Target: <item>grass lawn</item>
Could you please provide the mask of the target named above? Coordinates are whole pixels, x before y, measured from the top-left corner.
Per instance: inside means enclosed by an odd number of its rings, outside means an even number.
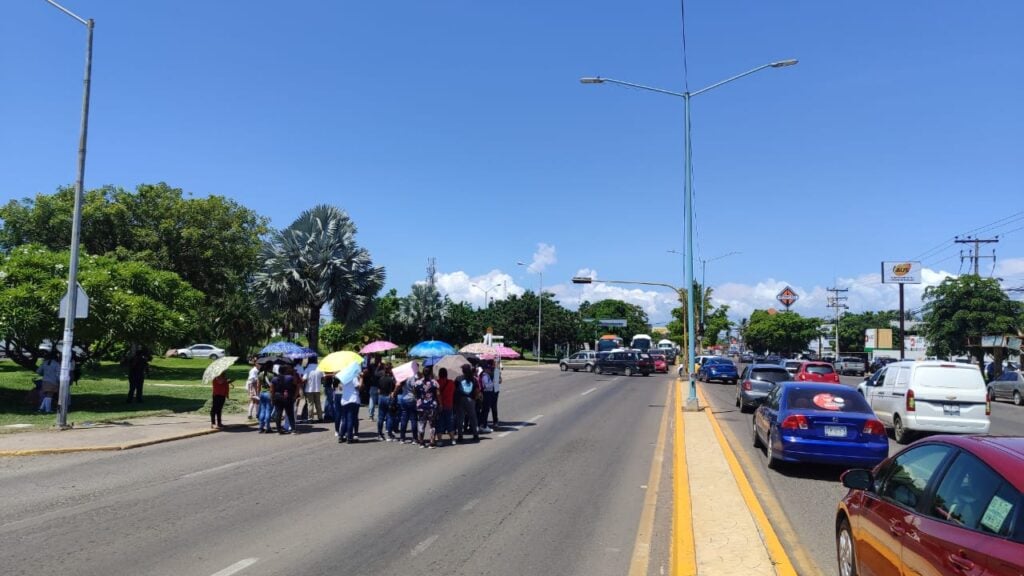
[[[202,375],[210,360],[196,359],[159,358],[154,360],[144,386],[143,404],[126,402],[128,387],[126,369],[115,363],[104,362],[97,368],[85,371],[78,383],[71,387],[71,410],[68,415],[68,423],[115,421],[136,417],[188,412],[208,412],[211,399],[211,388],[202,384]],[[1,360],[0,365],[0,433],[45,429],[55,424],[57,416],[36,413],[38,406],[28,404],[26,397],[32,387],[36,375],[8,360]],[[245,387],[248,365],[238,364],[227,370],[228,377],[234,380],[231,396],[224,407],[225,413],[242,412],[247,409],[248,401]],[[15,424],[29,424],[32,426],[13,428],[6,427]]]

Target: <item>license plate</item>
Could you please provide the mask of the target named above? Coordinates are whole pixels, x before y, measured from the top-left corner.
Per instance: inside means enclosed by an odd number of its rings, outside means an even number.
[[[944,404],[943,407],[944,415],[949,416],[960,416],[960,406],[956,405]]]
[[[846,427],[842,426],[825,426],[825,435],[828,437],[846,437]]]

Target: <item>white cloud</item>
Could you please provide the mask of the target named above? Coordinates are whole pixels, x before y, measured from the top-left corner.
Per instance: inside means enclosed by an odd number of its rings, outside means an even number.
[[[517,285],[510,274],[495,269],[481,275],[471,276],[462,270],[449,273],[438,273],[435,280],[438,289],[441,294],[449,296],[453,301],[467,302],[476,307],[485,307],[485,296],[492,301],[503,299],[510,295],[522,295],[526,289]]]
[[[1015,286],[1024,285],[1024,258],[1006,258],[998,261],[993,275],[1004,279],[1004,284]]]
[[[549,266],[557,263],[556,250],[554,246],[543,243],[539,243],[537,249],[533,255],[532,261],[528,267],[529,273],[537,273],[542,271]]]

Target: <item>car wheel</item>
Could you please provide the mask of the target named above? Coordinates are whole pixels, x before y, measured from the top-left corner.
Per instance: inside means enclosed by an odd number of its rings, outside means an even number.
[[[178,353],[177,356],[180,359],[187,359],[189,356],[185,353]]]
[[[844,516],[840,521],[837,530],[836,540],[837,554],[837,558],[840,576],[857,576],[857,564],[853,538],[849,522]]]
[[[215,354],[210,354],[209,358],[211,361],[214,360],[218,359],[219,357],[218,355],[214,353]]]
[[[626,367],[624,370],[623,374],[628,377],[631,377],[632,375],[632,370],[630,367]]]
[[[752,426],[752,436],[753,446],[757,449],[762,449],[763,445],[757,432],[756,422],[756,418],[751,418]]]
[[[568,370],[568,368],[566,364],[562,363],[561,365],[560,363],[560,370],[564,372]]]
[[[774,454],[773,445],[771,434],[768,434],[765,440],[766,449],[767,465],[769,469],[777,470],[779,466],[779,463]]]
[[[994,389],[990,386],[987,392],[988,396],[987,397],[989,401],[995,401],[996,397]]]
[[[593,372],[594,370],[594,366],[590,364],[587,364],[585,368],[586,371],[589,372]]]
[[[739,397],[738,395],[735,399],[735,405],[737,408],[741,408],[741,402]]]
[[[1014,391],[1013,397],[1013,401],[1014,405],[1019,406],[1021,406],[1024,401],[1019,391]]]
[[[894,440],[899,444],[903,445],[908,444],[911,440],[910,432],[905,428],[899,415],[893,415],[893,432]]]

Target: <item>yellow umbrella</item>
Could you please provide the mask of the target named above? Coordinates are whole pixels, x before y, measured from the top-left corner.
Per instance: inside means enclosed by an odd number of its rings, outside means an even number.
[[[339,351],[327,355],[318,363],[318,369],[325,373],[336,373],[341,381],[346,382],[356,375],[359,367],[363,363],[363,358],[359,355],[353,352],[347,351]]]

